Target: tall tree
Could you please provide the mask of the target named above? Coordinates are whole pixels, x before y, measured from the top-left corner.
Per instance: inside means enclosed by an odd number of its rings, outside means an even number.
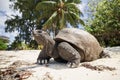
[[[82,14],[82,12],[78,9],[79,8],[75,5],[80,4],[81,1],[79,0],[44,0],[40,2],[37,4],[36,10],[37,9],[40,13],[40,17],[39,15],[38,21],[42,21],[45,17],[47,20],[43,25],[43,28],[46,29],[60,30],[61,29],[65,27],[66,27],[67,23],[69,23],[73,26],[75,27],[79,24],[84,24],[84,23],[80,18],[80,17]]]
[[[120,35],[119,37],[120,33],[120,0],[102,0],[99,2],[98,3],[93,14],[93,16],[91,20],[87,26],[90,26],[86,28],[90,31],[92,32],[90,33],[93,33],[100,41],[101,42],[106,46],[111,46],[120,45]]]
[[[39,24],[36,24],[36,20],[38,16],[39,13],[37,13],[36,8],[35,10],[37,3],[40,1],[36,0],[10,0],[12,4],[11,6],[10,4],[11,9],[13,9],[15,11],[19,11],[20,15],[12,15],[12,18],[11,18],[7,20],[6,21],[5,23],[7,24],[6,29],[5,27],[6,32],[11,32],[18,31],[18,34],[15,39],[15,42],[12,43],[16,43],[17,45],[17,43],[21,44],[21,42],[25,41],[26,44],[33,42],[32,38],[31,40],[32,35],[31,34],[33,29],[39,28],[39,29],[43,26],[39,26],[43,23],[39,22]]]

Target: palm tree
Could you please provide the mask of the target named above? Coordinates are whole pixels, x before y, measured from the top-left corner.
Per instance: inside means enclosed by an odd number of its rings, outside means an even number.
[[[43,29],[53,29],[51,30],[55,31],[59,30],[63,28],[68,24],[66,23],[69,23],[73,26],[75,27],[79,24],[84,24],[84,23],[80,18],[80,17],[82,14],[82,13],[78,8],[76,5],[82,1],[78,0],[43,0],[37,4],[36,9],[39,11],[40,15],[38,19],[38,21],[42,21],[46,19],[48,20],[43,24]]]

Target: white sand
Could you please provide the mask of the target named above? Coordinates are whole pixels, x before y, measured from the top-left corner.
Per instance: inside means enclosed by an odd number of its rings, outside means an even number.
[[[93,66],[97,65],[101,65],[115,68],[117,69],[112,71],[108,70],[100,71],[94,70],[81,66],[81,64],[85,64],[84,63],[80,63],[80,65],[78,68],[69,68],[65,65],[67,64],[59,63],[58,63],[52,60],[50,62],[48,65],[49,66],[43,65],[37,65],[37,64],[26,66],[21,67],[20,69],[23,69],[32,70],[32,75],[26,80],[120,80],[120,52],[118,51],[112,51],[114,52],[109,51],[109,52],[112,57],[113,58],[104,58],[96,60],[91,62],[86,62],[92,65]],[[3,68],[8,66],[14,62],[19,60],[23,60],[30,63],[35,63],[40,51],[38,50],[23,50],[19,51],[0,51],[0,68]]]

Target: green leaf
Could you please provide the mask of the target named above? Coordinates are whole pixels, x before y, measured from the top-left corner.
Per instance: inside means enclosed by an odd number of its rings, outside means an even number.
[[[53,20],[57,15],[57,11],[55,11],[47,21],[43,24],[45,30],[46,29],[47,29],[49,25],[50,24],[54,21]]]
[[[62,10],[62,14],[61,18],[59,22],[60,26],[59,29],[60,29],[64,28],[65,22],[65,21],[64,17],[65,19],[64,10]]]
[[[54,1],[41,1],[43,2],[39,2],[36,7],[37,10],[45,10],[52,9],[56,6],[56,2]]]

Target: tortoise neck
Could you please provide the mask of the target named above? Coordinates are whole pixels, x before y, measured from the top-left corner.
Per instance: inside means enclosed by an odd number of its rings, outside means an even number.
[[[48,38],[47,36],[44,42],[44,45],[43,45],[45,49],[46,54],[51,57],[53,57],[53,53],[55,42],[49,35]]]
[[[50,46],[54,46],[55,45],[55,41],[49,36],[48,35],[44,41],[43,45],[46,46],[46,45]]]

